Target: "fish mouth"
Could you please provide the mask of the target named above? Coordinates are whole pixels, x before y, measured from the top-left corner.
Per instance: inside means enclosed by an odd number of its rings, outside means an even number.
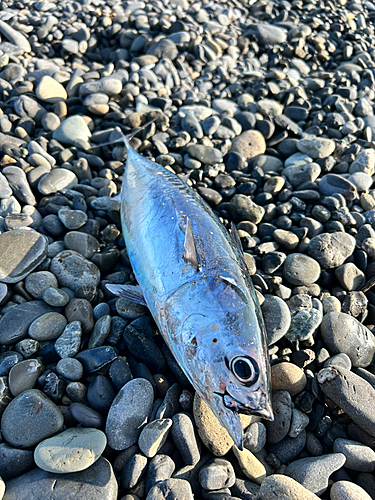
[[[215,392],[215,394],[221,398],[225,407],[229,409],[238,414],[239,413],[250,415],[254,415],[258,416],[267,420],[274,421],[274,416],[273,411],[271,405],[267,401],[264,392],[261,399],[264,401],[259,401],[256,407],[255,407],[248,403],[244,403],[240,401],[230,394],[227,389],[223,393]]]

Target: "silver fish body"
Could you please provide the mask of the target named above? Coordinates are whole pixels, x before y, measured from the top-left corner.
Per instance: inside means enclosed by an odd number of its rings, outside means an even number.
[[[269,419],[273,418],[270,402],[270,373],[265,332],[260,308],[242,255],[217,217],[199,195],[179,178],[163,167],[142,157],[127,142],[128,154],[121,195],[121,219],[124,238],[131,263],[145,301],[168,347],[197,392],[209,406],[238,446],[242,449],[242,427],[238,412],[255,414]]]

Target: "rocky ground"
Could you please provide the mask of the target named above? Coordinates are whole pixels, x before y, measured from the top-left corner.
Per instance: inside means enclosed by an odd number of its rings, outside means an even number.
[[[375,39],[374,34],[375,4],[370,1],[260,0],[190,2],[186,0],[134,2],[112,0],[2,1],[0,11],[0,406],[1,416],[0,497],[9,500],[66,499],[95,500],[202,500],[375,499],[375,288],[375,193],[372,189],[375,170]],[[190,183],[220,216],[224,224],[236,223],[266,323],[272,367],[274,423],[244,416],[245,450],[239,451],[204,403],[196,395],[169,352],[145,308],[110,295],[105,283],[135,283],[120,230],[119,201],[113,198],[120,190],[126,152],[122,144],[103,145],[117,137],[116,126],[126,133],[155,117],[155,121],[133,139],[134,148],[179,175],[190,173]]]

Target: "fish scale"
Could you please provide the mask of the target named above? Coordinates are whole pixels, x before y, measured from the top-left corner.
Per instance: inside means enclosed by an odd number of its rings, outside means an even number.
[[[139,155],[125,138],[128,154],[121,193],[121,217],[124,239],[131,264],[146,303],[167,345],[193,386],[228,431],[238,447],[242,449],[242,427],[238,414],[242,412],[260,415],[269,419],[273,418],[270,402],[270,373],[264,326],[259,305],[243,257],[219,219],[197,193],[176,176],[163,167]],[[131,298],[131,286],[109,285],[111,292]],[[141,301],[138,288],[134,293],[135,300]]]

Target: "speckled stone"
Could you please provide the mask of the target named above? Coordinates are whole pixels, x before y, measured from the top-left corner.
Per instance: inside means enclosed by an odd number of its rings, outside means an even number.
[[[282,362],[283,363],[278,363],[272,366],[271,371],[271,380],[273,391],[284,390],[288,391],[291,396],[294,396],[299,393],[305,388],[306,384],[306,377],[302,369],[292,363]]]
[[[260,500],[269,500],[274,498],[278,500],[319,500],[319,497],[304,487],[299,483],[293,479],[287,476],[279,474],[274,474],[267,477],[263,482],[260,489]]]
[[[330,494],[330,500],[372,500],[372,497],[362,488],[356,484],[349,481],[342,480],[334,483],[331,489]]]
[[[201,399],[196,392],[194,398],[193,413],[195,422],[200,438],[207,448],[216,456],[220,457],[226,454],[232,447],[234,443],[226,430],[220,424],[218,420],[206,403]]]

